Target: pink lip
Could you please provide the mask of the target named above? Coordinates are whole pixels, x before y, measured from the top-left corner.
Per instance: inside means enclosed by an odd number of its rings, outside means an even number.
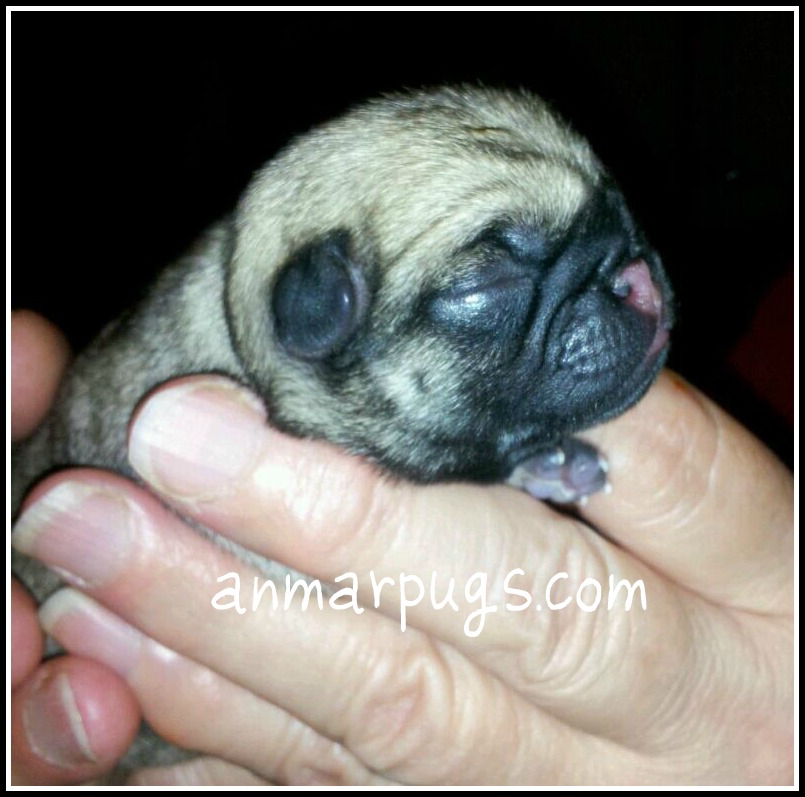
[[[651,359],[665,347],[669,339],[669,332],[662,323],[660,318],[654,337],[647,353],[647,359]]]

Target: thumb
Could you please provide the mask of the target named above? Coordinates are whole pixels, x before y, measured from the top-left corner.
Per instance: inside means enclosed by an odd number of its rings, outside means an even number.
[[[102,665],[90,660],[72,656],[61,656],[43,664],[13,692],[10,716],[12,782],[17,785],[57,785],[82,782],[108,773],[130,745],[139,726],[140,711],[130,691],[118,676]]]
[[[719,603],[759,611],[789,610],[793,570],[793,480],[791,474],[755,437],[676,374],[665,372],[643,400],[621,418],[591,431],[588,436],[610,459],[612,494],[593,497],[583,512],[584,518],[671,579]]]

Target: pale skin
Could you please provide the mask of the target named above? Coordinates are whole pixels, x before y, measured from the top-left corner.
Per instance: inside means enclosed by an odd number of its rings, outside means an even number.
[[[585,436],[609,455],[613,492],[593,497],[574,519],[505,486],[444,485],[421,487],[384,480],[371,465],[317,442],[294,440],[266,426],[260,402],[225,380],[201,376],[164,387],[134,418],[130,443],[132,464],[170,505],[247,547],[324,580],[355,572],[367,611],[288,608],[216,612],[209,601],[227,585],[215,579],[237,569],[250,589],[252,570],[193,532],[144,488],[99,470],[68,471],[46,481],[30,496],[17,529],[21,546],[68,572],[83,591],[69,590],[44,605],[41,621],[72,655],[42,665],[34,602],[13,591],[12,775],[17,783],[74,783],[102,776],[129,744],[141,711],[164,734],[203,757],[174,769],[137,772],[132,782],[152,784],[544,784],[548,785],[723,784],[790,784],[794,780],[793,481],[790,473],[750,434],[676,375],[665,373],[637,408]],[[12,318],[13,424],[30,430],[49,400],[67,357],[63,341],[39,318],[23,313]],[[551,576],[567,572],[552,594],[559,601],[590,577],[607,589],[609,575],[644,583],[647,608],[538,611]],[[433,572],[439,573],[438,599],[453,576],[458,610],[433,608],[428,599],[406,610],[407,631],[400,632],[400,574],[418,575],[428,587]],[[64,684],[81,720],[41,732],[42,684]],[[497,604],[477,638],[464,633],[468,614],[480,605],[463,599],[464,585],[479,571],[488,575],[488,604]],[[503,578],[516,567],[525,571],[509,583],[534,595],[526,611],[505,610],[523,599],[502,594]],[[373,610],[370,575],[394,579]],[[17,347],[40,366],[19,377]],[[79,726],[82,745],[68,738]]]

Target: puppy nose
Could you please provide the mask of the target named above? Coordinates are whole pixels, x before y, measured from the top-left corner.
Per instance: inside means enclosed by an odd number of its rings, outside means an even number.
[[[639,312],[652,318],[659,320],[663,314],[663,298],[661,292],[652,279],[649,266],[642,257],[629,263],[618,275],[612,285],[613,293]]]

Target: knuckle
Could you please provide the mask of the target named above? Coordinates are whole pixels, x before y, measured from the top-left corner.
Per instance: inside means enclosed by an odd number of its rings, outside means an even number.
[[[641,467],[629,469],[630,475],[636,482],[629,493],[640,503],[628,508],[635,519],[644,517],[647,525],[666,528],[682,528],[702,510],[712,492],[712,481],[723,456],[721,431],[717,419],[704,401],[693,392],[682,393],[679,402],[686,402],[691,406],[677,406],[674,412],[668,412],[660,418],[650,418],[651,426],[637,438],[639,450],[634,453]],[[645,502],[646,495],[651,496],[651,501]]]
[[[276,744],[269,756],[275,760],[271,762],[270,769],[274,778],[281,783],[294,786],[328,785],[332,786],[367,785],[371,782],[371,775],[338,743],[320,736],[308,727],[296,722],[286,735],[276,739]]]
[[[325,443],[304,441],[294,453],[291,478],[278,478],[272,473],[264,480],[268,485],[264,503],[275,509],[273,521],[294,530],[294,549],[311,561],[320,560],[333,567],[350,564],[350,570],[361,563],[361,553],[371,548],[383,530],[393,531],[397,526],[395,522],[399,502],[394,486],[388,483],[371,464],[355,456],[346,455]]]
[[[523,611],[523,621],[518,637],[520,644],[512,658],[512,672],[508,678],[516,690],[533,699],[545,694],[546,688],[566,695],[583,694],[592,682],[600,678],[603,666],[602,653],[613,648],[610,637],[614,631],[608,624],[607,612],[581,610],[577,605],[578,591],[585,580],[593,578],[600,584],[606,584],[604,563],[594,547],[578,544],[578,540],[566,539],[563,545],[557,544],[555,553],[540,571],[529,578],[528,589],[535,605],[542,605],[542,611]],[[551,577],[560,573],[568,576],[555,581],[548,587]]]
[[[407,782],[439,782],[454,768],[457,730],[457,709],[453,697],[456,693],[454,673],[444,651],[422,637],[401,655],[387,656],[372,668],[373,675],[359,698],[354,700],[347,745],[373,769]]]

